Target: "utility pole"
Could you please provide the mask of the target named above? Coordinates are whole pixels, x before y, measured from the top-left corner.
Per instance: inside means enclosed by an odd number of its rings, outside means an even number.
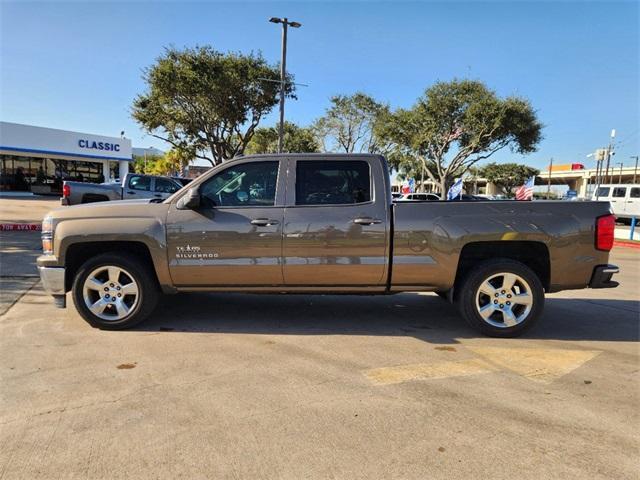
[[[622,182],[621,180],[622,178],[623,162],[618,162],[615,164],[620,166],[619,176],[619,180],[618,184],[621,184]]]
[[[634,159],[635,157],[635,164],[634,171],[633,182],[631,183],[635,184],[636,183],[636,179],[638,166],[638,162],[639,156],[635,155],[637,156],[632,156],[629,158]]]
[[[611,177],[610,179],[609,169],[611,157],[613,154],[613,142],[615,138],[616,133],[615,129],[612,129],[610,138],[610,142],[609,145],[607,149],[606,160],[606,172],[605,183],[611,183]]]
[[[284,112],[285,102],[286,80],[286,61],[287,39],[287,33],[288,27],[298,28],[302,26],[300,23],[291,21],[291,22],[286,18],[281,18],[273,17],[268,20],[272,23],[278,23],[282,24],[282,42],[281,65],[280,97],[280,103],[279,112],[280,116],[279,127],[278,152],[282,153],[283,149],[284,135]]]
[[[548,174],[548,185],[546,199],[548,200],[550,199],[551,183],[551,177],[553,165],[553,156],[550,160],[550,162]]]

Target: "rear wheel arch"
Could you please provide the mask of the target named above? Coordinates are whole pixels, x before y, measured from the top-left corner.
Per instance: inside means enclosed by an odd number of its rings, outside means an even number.
[[[542,242],[534,241],[489,241],[485,242],[474,242],[466,244],[462,249],[459,259],[455,278],[454,295],[469,274],[479,265],[489,260],[498,259],[510,260],[521,263],[533,271],[540,281],[545,291],[549,291],[550,285],[550,256],[548,246]]]

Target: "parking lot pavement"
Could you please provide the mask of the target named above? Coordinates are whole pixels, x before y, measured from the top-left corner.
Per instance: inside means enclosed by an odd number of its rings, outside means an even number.
[[[0,232],[0,315],[4,314],[9,308],[31,288],[37,283],[38,277],[35,261],[41,250],[40,232],[24,231],[11,231],[7,232]]]
[[[44,217],[49,211],[60,207],[60,201],[59,197],[42,196],[30,196],[26,197],[23,196],[19,197],[0,197],[0,223],[40,223]]]
[[[349,296],[279,296],[188,294],[166,299],[149,321],[135,331],[107,332],[91,329],[72,308],[57,311],[38,285],[26,293],[0,320],[0,478],[334,478],[338,479],[377,478],[422,479],[494,478],[635,479],[640,468],[639,303],[640,255],[632,249],[615,249],[611,261],[622,266],[622,286],[614,290],[586,290],[550,295],[541,324],[521,339],[480,338],[457,317],[453,308],[434,295],[411,294],[383,297]]]

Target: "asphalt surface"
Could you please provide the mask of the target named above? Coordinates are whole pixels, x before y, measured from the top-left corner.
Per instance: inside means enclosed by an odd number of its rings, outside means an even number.
[[[610,260],[622,266],[621,287],[613,290],[585,290],[549,295],[542,322],[523,338],[503,340],[480,337],[459,319],[453,307],[433,295],[411,294],[381,297],[347,296],[186,294],[166,298],[151,319],[134,331],[105,332],[90,328],[72,308],[57,310],[36,282],[0,318],[0,479],[90,478],[95,479],[137,478],[428,479],[488,478],[637,479],[640,468],[640,391],[639,387],[640,251],[617,247]],[[14,263],[28,263],[10,251],[1,263],[22,272]]]

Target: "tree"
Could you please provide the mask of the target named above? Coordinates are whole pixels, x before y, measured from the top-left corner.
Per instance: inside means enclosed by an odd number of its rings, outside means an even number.
[[[478,173],[480,177],[486,178],[488,182],[492,182],[502,189],[507,196],[512,196],[512,190],[516,187],[523,185],[528,178],[539,174],[539,170],[528,166],[515,163],[507,163],[503,164],[491,163],[480,168]]]
[[[376,153],[380,152],[381,145],[375,131],[375,125],[381,115],[388,111],[388,107],[377,102],[371,97],[363,93],[359,92],[349,96],[339,95],[331,97],[331,106],[327,110],[324,116],[315,121],[313,128],[322,146],[324,151],[331,151],[351,153],[358,152]]]
[[[534,152],[541,138],[542,126],[528,100],[516,97],[500,98],[479,81],[463,80],[454,80],[450,82],[439,82],[430,87],[411,109],[401,109],[384,116],[377,127],[378,136],[391,144],[392,150],[398,152],[395,158],[409,158],[416,162],[432,181],[438,184],[443,198],[454,179],[461,176],[474,164],[489,157],[507,146],[515,153],[522,154]],[[395,157],[390,154],[390,162]]]
[[[285,122],[284,127],[284,140],[283,151],[289,153],[314,153],[319,152],[319,146],[310,128],[303,128],[289,122]],[[271,153],[278,153],[278,142],[279,132],[277,127],[265,127],[256,129],[253,137],[246,148],[246,153],[250,154]]]
[[[173,148],[163,155],[147,155],[146,158],[143,156],[134,156],[132,168],[133,172],[155,175],[179,176],[185,168],[195,157],[192,151]]]
[[[133,155],[133,161],[131,167],[132,172],[138,173],[151,174],[156,170],[156,164],[164,157],[161,155],[149,155],[145,156]]]
[[[268,64],[261,54],[222,53],[206,46],[179,50],[168,47],[154,65],[144,70],[143,78],[147,84],[147,92],[137,96],[133,103],[132,115],[150,135],[164,140],[180,150],[192,150],[198,158],[206,159],[214,166],[225,160],[243,153],[261,119],[277,104],[280,85],[278,68]],[[285,94],[295,99],[292,77],[288,75]]]

